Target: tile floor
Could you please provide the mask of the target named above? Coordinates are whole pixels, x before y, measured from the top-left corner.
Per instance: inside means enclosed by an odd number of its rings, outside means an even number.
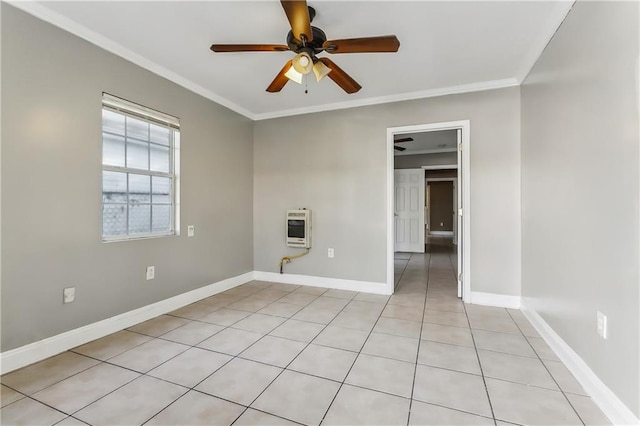
[[[456,297],[454,259],[448,247],[430,243],[427,255],[399,254],[396,263],[397,292],[392,297],[254,281],[1,377],[1,424],[50,425],[198,425],[289,425],[298,423],[312,425],[470,425],[544,424],[548,425],[607,424],[608,421],[519,311],[463,304]]]

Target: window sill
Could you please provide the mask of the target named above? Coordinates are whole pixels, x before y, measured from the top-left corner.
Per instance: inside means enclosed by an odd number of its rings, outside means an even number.
[[[125,236],[103,237],[101,242],[106,243],[134,241],[153,239],[169,237],[175,237],[180,235],[176,232],[169,232],[171,233],[157,234],[141,234],[133,236]]]

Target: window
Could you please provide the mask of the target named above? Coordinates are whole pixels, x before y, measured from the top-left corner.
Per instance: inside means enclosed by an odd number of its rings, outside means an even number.
[[[178,210],[177,210],[179,147],[180,136],[178,119],[103,93],[102,122],[102,235],[104,241],[144,238],[177,234],[178,226]]]

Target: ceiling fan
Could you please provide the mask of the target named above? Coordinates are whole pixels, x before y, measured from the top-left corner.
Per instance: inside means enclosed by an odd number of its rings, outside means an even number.
[[[394,139],[394,145],[394,149],[402,152],[403,151],[407,148],[395,145],[395,144],[399,143],[408,142],[414,141],[414,139],[410,137],[405,137],[407,138],[402,138]]]
[[[304,75],[313,71],[318,81],[327,76],[331,79],[347,93],[351,94],[359,91],[361,87],[356,81],[331,60],[325,57],[317,57],[319,53],[326,52],[330,54],[352,53],[397,52],[400,44],[395,35],[334,40],[328,40],[324,32],[320,29],[310,25],[316,13],[314,8],[308,6],[305,0],[280,0],[291,27],[286,39],[287,45],[269,44],[214,44],[209,48],[215,52],[273,52],[292,51],[297,54],[293,59],[286,62],[284,66],[265,91],[273,93],[280,91],[290,79],[300,84]]]

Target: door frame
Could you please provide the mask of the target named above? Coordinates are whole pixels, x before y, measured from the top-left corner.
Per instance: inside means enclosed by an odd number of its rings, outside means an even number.
[[[387,198],[386,202],[387,232],[387,272],[386,293],[393,294],[394,288],[394,244],[395,240],[394,229],[394,136],[410,133],[461,129],[461,162],[462,180],[461,184],[463,213],[462,217],[463,227],[462,237],[463,253],[462,271],[463,275],[463,287],[462,298],[464,302],[469,303],[471,298],[472,275],[471,264],[471,231],[470,226],[471,222],[470,193],[471,189],[470,146],[470,120],[452,121],[387,128]],[[448,166],[437,166],[443,168]]]
[[[430,226],[429,225],[428,234],[433,235],[449,235],[448,232],[452,232],[454,239],[454,244],[458,245],[457,244],[457,200],[457,192],[458,188],[457,177],[448,177],[444,178],[425,178],[425,205],[430,205],[430,200],[427,200],[426,192],[426,188],[430,182],[452,182],[453,186],[453,201],[452,205],[453,225],[453,231],[444,231],[444,234],[431,234]],[[425,211],[425,227],[428,222],[430,224],[430,218],[428,218]]]

